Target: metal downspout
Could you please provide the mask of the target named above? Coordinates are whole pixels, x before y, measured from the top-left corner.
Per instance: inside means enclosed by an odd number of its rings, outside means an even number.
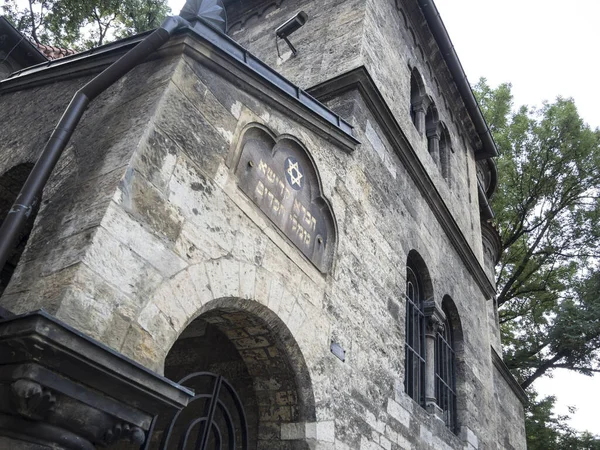
[[[178,29],[190,25],[186,20],[178,16],[172,16],[165,19],[159,28],[144,39],[132,49],[77,91],[54,130],[41,155],[37,161],[0,228],[0,269],[4,267],[16,242],[34,207],[38,203],[43,190],[56,164],[90,102],[132,69],[142,62],[153,52],[169,40],[173,33]],[[0,312],[0,317],[11,315],[6,309],[2,308]]]

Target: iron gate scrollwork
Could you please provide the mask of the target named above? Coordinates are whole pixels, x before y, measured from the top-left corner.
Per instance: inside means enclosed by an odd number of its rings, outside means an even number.
[[[185,408],[177,412],[166,425],[158,449],[163,450],[173,449],[182,450],[190,449],[197,450],[248,450],[248,429],[246,417],[243,405],[237,393],[231,384],[222,376],[208,372],[195,372],[181,379],[178,383],[187,387],[194,388],[198,385],[202,386],[200,392],[195,389],[196,393]],[[146,441],[140,450],[147,450],[151,448],[153,433],[159,419],[157,415],[154,420]],[[188,414],[197,410],[202,410],[202,414],[199,418],[196,414]],[[231,406],[235,410],[232,415]]]

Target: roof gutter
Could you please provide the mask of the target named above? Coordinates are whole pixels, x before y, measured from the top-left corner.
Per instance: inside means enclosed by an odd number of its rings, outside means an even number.
[[[178,16],[172,16],[165,19],[159,28],[150,34],[132,49],[77,91],[58,123],[12,207],[9,211],[0,229],[0,269],[4,267],[21,232],[35,206],[39,201],[43,190],[54,168],[90,102],[127,73],[145,60],[147,56],[167,42],[177,29],[190,25],[188,21]],[[7,316],[7,310],[0,310],[1,315]]]
[[[476,160],[498,156],[497,148],[485,119],[482,114],[462,66],[435,4],[432,0],[417,0],[443,56],[452,75],[470,116],[474,124],[476,131],[482,142],[483,148],[475,153]]]

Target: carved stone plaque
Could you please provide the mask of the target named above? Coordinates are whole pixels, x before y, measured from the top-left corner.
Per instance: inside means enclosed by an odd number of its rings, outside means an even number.
[[[328,205],[321,195],[319,178],[313,163],[301,146],[295,140],[284,138],[276,141],[261,129],[252,128],[245,134],[240,158],[236,171],[241,189],[294,244],[321,272],[328,272],[331,267],[335,235],[332,215]]]

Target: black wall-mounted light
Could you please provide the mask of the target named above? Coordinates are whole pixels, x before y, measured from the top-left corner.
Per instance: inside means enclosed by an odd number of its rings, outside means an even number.
[[[296,31],[304,25],[308,19],[308,15],[303,11],[301,11],[277,28],[275,32],[276,34],[276,38],[284,40],[287,44],[295,57],[296,53],[297,55],[297,51],[287,37]],[[281,56],[279,53],[279,48],[277,44],[278,55]]]

